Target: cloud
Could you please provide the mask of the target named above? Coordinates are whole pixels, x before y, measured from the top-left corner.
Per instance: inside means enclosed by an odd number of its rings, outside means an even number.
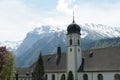
[[[120,12],[120,3],[118,3],[114,4],[110,5],[112,4],[105,4],[107,5],[103,4],[105,5],[101,7],[100,6],[90,5],[81,5],[76,7],[77,15],[79,19],[79,21],[81,21],[83,23],[96,23],[100,24],[98,23],[102,24],[114,26],[116,25],[120,25],[119,20],[120,14],[119,16]]]
[[[86,2],[82,3],[82,2],[78,4],[75,2],[78,0],[58,0],[58,5],[56,7],[57,11],[65,14],[69,14],[70,17],[72,14],[73,9],[75,12],[75,18],[76,22],[80,23],[78,24],[90,23],[103,24],[113,26],[120,26],[119,17],[120,17],[119,13],[120,15],[120,4],[119,2],[113,3],[93,3],[89,2],[88,4],[88,2],[84,3]],[[72,21],[72,16],[71,19]]]
[[[14,40],[23,39],[24,36],[25,38],[25,33],[26,33],[30,30],[32,25],[33,25],[35,21],[34,20],[34,16],[31,11],[23,2],[23,0],[0,0],[0,24],[1,22],[0,27],[0,40]]]
[[[40,7],[34,10],[33,9],[35,8],[30,8],[30,6],[28,6],[24,1],[26,0],[0,0],[0,40],[18,40],[23,39],[26,35],[26,33],[30,31],[35,27],[37,26],[37,27],[43,24],[54,25],[67,25],[71,23],[72,21],[72,14],[74,9],[75,15],[75,19],[76,23],[81,24],[88,23],[92,23],[108,25],[116,25],[120,26],[120,20],[119,22],[120,14],[120,3],[106,3],[102,4],[96,3],[89,3],[92,1],[85,3],[86,2],[82,3],[80,1],[82,0],[58,0],[58,3],[56,7],[55,5],[55,8],[48,11],[45,10],[41,11],[40,12],[39,8],[45,9],[44,8],[40,6]],[[79,1],[78,2],[78,3],[75,2]],[[31,5],[31,3],[28,4]]]
[[[43,21],[43,24],[46,25],[57,25],[59,24],[55,21],[57,20],[55,20],[51,17],[47,17],[49,18],[45,18]]]
[[[57,11],[67,14],[71,14],[73,12],[73,8],[70,8],[71,4],[76,0],[58,0],[58,5],[56,7]]]

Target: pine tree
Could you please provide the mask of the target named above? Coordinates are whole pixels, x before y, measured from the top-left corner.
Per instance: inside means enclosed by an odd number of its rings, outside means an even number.
[[[33,80],[43,80],[44,78],[44,69],[42,57],[41,52],[39,56],[39,57],[36,63],[36,65],[33,72]]]
[[[69,71],[68,75],[68,79],[66,80],[74,80],[73,74],[72,71]]]

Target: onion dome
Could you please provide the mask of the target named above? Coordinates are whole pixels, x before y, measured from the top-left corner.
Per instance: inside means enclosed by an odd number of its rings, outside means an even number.
[[[81,29],[79,25],[75,23],[74,18],[74,14],[73,17],[73,22],[72,23],[68,25],[67,30],[68,33],[67,34],[75,33],[80,34],[80,31]]]

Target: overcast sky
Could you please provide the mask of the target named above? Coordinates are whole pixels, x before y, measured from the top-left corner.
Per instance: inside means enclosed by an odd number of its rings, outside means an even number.
[[[75,13],[75,19],[76,23],[80,24],[89,23],[101,24],[111,26],[120,26],[120,0],[0,0],[0,41],[11,40],[9,41],[23,40],[26,35],[26,33],[32,30],[33,28],[38,27],[42,25],[58,25],[62,26],[63,25],[67,25],[71,23],[72,22],[72,18],[73,10]]]

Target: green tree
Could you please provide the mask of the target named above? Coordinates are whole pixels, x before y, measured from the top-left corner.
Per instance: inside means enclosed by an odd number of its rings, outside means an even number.
[[[72,71],[69,71],[67,80],[74,80],[73,74]]]
[[[44,69],[42,57],[42,54],[40,53],[39,57],[36,63],[33,73],[33,80],[43,80],[44,78]]]
[[[7,52],[5,56],[5,63],[2,68],[0,75],[2,80],[13,80],[13,78],[15,75],[14,76],[15,72],[15,64],[14,55],[11,53],[7,51]]]

